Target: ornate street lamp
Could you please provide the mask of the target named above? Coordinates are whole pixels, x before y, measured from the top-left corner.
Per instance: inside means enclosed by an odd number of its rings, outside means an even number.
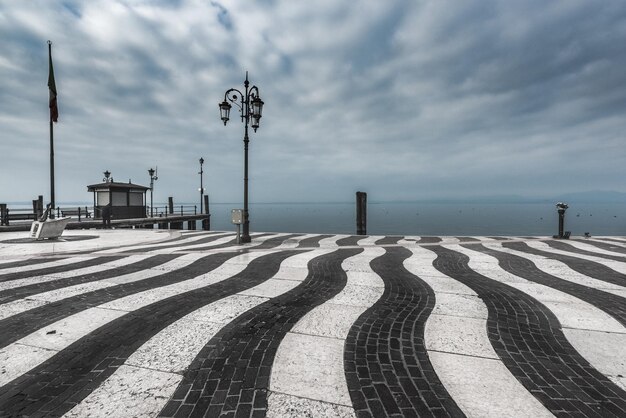
[[[200,176],[200,190],[199,188],[200,194],[200,212],[202,215],[203,211],[203,194],[204,190],[203,185],[203,166],[204,160],[202,157],[199,159],[200,167],[200,172],[198,173]]]
[[[262,116],[262,111],[264,103],[260,98],[259,91],[256,86],[249,88],[248,74],[246,71],[246,78],[244,82],[245,93],[233,88],[226,91],[223,102],[219,104],[221,120],[226,124],[230,118],[231,102],[239,108],[240,112],[241,120],[245,127],[244,134],[244,213],[243,232],[241,238],[241,242],[245,243],[252,242],[249,233],[248,191],[248,145],[249,141],[248,132],[248,125],[250,124],[256,133]]]
[[[147,171],[150,177],[150,187],[151,195],[150,216],[153,217],[153,193],[154,181],[158,180],[158,178],[156,174],[158,172],[151,168]]]
[[[111,172],[110,174],[109,170],[107,170],[103,173],[104,175],[103,182],[108,183],[108,182],[112,182],[113,180],[114,179],[110,178]]]

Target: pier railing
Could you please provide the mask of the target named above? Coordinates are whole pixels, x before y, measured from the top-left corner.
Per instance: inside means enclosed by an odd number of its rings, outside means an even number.
[[[0,225],[10,225],[11,222],[16,221],[30,221],[37,220],[38,214],[34,213],[31,209],[11,209],[5,206],[0,208]]]
[[[166,205],[154,206],[152,212],[150,206],[145,206],[145,218],[168,218],[186,216],[202,216],[197,205]],[[38,219],[42,216],[42,212],[31,209],[23,208],[8,208],[6,204],[0,204],[0,225],[4,225],[8,226],[13,222],[23,223],[30,222]],[[77,222],[92,221],[101,218],[101,208],[90,206],[79,206],[59,207],[54,208],[54,213],[56,217],[73,217]]]
[[[150,218],[151,212],[153,215],[153,217],[165,217],[176,216],[195,215],[199,214],[198,210],[197,205],[178,205],[171,207],[166,205],[162,206],[154,206],[152,212],[150,206],[146,206],[146,216]]]
[[[77,217],[80,223],[82,218],[93,218],[95,213],[94,208],[90,208],[86,206],[79,206],[77,207],[68,207],[64,208],[58,207],[56,209],[56,216],[59,217],[71,216],[72,217]]]

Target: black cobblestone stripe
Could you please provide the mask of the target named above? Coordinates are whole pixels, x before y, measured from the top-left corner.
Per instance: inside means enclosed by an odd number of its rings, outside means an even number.
[[[425,237],[420,237],[420,239],[418,242],[419,244],[423,244],[438,243],[442,241],[442,239],[443,238],[439,237],[423,236]]]
[[[182,268],[147,279],[97,290],[68,298],[38,307],[4,319],[0,321],[0,349],[22,338],[35,331],[80,311],[120,298],[144,291],[194,278],[211,271],[218,267],[231,258],[244,252],[225,252],[206,256],[199,259]]]
[[[144,249],[139,249],[135,250],[129,249],[125,250],[125,248],[135,247],[141,243],[130,243],[128,244],[123,244],[100,248],[86,250],[80,251],[72,251],[71,254],[75,256],[77,255],[90,254],[100,252],[104,250],[116,249],[118,253],[124,253],[122,254],[149,251],[154,249],[163,248],[158,246],[146,250]],[[154,245],[158,244],[173,243],[183,240],[191,236],[192,235],[181,234],[180,236],[172,238],[168,237],[148,244],[154,244]],[[207,231],[207,236],[221,233],[219,232]],[[165,236],[165,231],[163,231],[163,232]]]
[[[59,416],[64,414],[87,396],[117,370],[132,353],[157,333],[177,320],[203,306],[251,287],[262,282],[276,273],[282,260],[298,252],[289,250],[260,257],[251,262],[243,272],[221,282],[157,302],[112,321],[79,340],[36,368],[14,380],[0,389],[0,416]]]
[[[533,262],[525,258],[519,256],[498,251],[482,246],[471,246],[463,245],[469,248],[492,256],[497,259],[501,268],[510,273],[530,281],[544,285],[558,290],[576,297],[602,310],[613,317],[626,327],[626,299],[607,292],[568,281],[551,275],[537,268]]]
[[[614,245],[608,243],[589,240],[579,239],[571,239],[570,241],[578,242],[594,246],[598,248],[610,251],[624,254],[624,257],[626,257],[626,247]]]
[[[149,247],[137,249],[130,249],[125,251],[121,251],[121,253],[138,253],[151,251],[178,247],[182,250],[188,245],[194,245],[198,244],[209,243],[228,236],[233,234],[209,234],[204,238],[186,243],[180,243],[179,241],[192,237],[196,237],[198,235],[186,236],[182,236],[171,240],[159,242],[154,244],[163,244],[167,241],[168,245],[157,245]]]
[[[578,258],[575,255],[569,256],[538,250],[529,246],[522,242],[503,242],[503,247],[512,249],[557,260],[562,262],[572,269],[580,273],[590,277],[610,283],[622,286],[626,286],[626,275],[620,273],[602,264]]]
[[[186,248],[183,246],[180,247],[180,252],[196,252],[226,248],[230,248],[237,245],[237,240],[235,235],[233,239],[225,243],[217,245],[208,245],[204,247],[192,248]],[[264,233],[260,234],[256,234],[252,237],[253,239],[271,235],[273,235],[269,233]],[[283,240],[285,237],[277,237],[272,240]],[[260,246],[256,246],[253,248],[261,248]],[[278,244],[273,246],[280,245]]]
[[[356,246],[358,241],[362,239],[367,238],[367,236],[363,235],[353,235],[355,236],[351,236],[337,240],[336,243],[339,246]]]
[[[487,238],[493,239],[495,240],[504,241],[509,240],[511,239],[507,237],[497,236],[488,236]]]
[[[253,247],[255,250],[262,249],[269,249],[274,248],[281,245],[287,241],[302,235],[303,234],[291,234],[289,235],[280,236],[263,241],[260,245]]]
[[[550,310],[523,292],[504,284],[489,279],[471,270],[468,265],[468,256],[437,246],[427,248],[438,255],[433,264],[438,270],[466,285],[476,292],[488,308],[487,330],[489,340],[504,364],[520,383],[548,409],[557,416],[620,417],[626,416],[626,392],[590,365],[569,343],[562,332],[560,323]]]
[[[235,416],[239,417],[264,416],[267,409],[267,393],[269,386],[271,368],[278,348],[285,335],[307,312],[331,298],[342,290],[347,280],[347,275],[341,268],[342,260],[364,251],[361,249],[339,249],[332,253],[315,258],[308,263],[309,274],[305,280],[295,288],[252,309],[239,317],[216,334],[202,350],[191,364],[173,397],[161,412],[160,416],[192,417],[199,416],[215,417],[220,416]]]
[[[5,303],[35,295],[40,293],[62,288],[69,286],[96,281],[131,273],[159,266],[175,258],[180,256],[180,254],[164,254],[162,255],[157,255],[126,265],[95,273],[43,282],[11,289],[0,291],[0,303]]]
[[[399,240],[404,239],[404,236],[384,236],[386,237],[380,239],[375,242],[375,245],[390,245],[397,244]]]
[[[351,328],[345,344],[344,361],[349,392],[358,417],[406,416],[459,417],[464,415],[444,387],[434,371],[427,354],[424,343],[424,329],[426,321],[432,311],[435,301],[435,294],[428,285],[403,267],[403,261],[412,254],[409,250],[399,247],[386,248],[387,253],[371,261],[371,267],[385,281],[385,291],[379,301],[361,315]]]
[[[3,274],[0,273],[0,282],[26,278],[42,275],[50,276],[57,273],[88,267],[94,266],[124,258],[125,256],[114,255],[108,256],[97,257],[74,263],[54,267],[44,268],[26,271]]]
[[[458,236],[454,238],[456,238],[461,242],[480,242],[480,240],[476,238],[465,236]]]
[[[21,267],[39,264],[60,260],[68,258],[67,255],[63,257],[34,257],[17,261],[0,264],[0,274],[2,274],[2,270],[5,269],[12,268]]]
[[[622,262],[626,262],[626,253],[624,256],[603,254],[597,252],[589,251],[577,248],[569,244],[559,241],[554,241],[550,240],[544,242],[552,248],[573,253],[597,257]]]
[[[320,235],[304,239],[300,241],[298,247],[296,248],[301,248],[320,247],[319,241],[323,239],[328,238],[333,236],[335,235],[330,234],[326,234],[324,235]]]
[[[611,241],[624,244],[625,242],[626,244],[626,239],[612,238],[605,237],[601,238],[598,239],[602,239],[604,241]]]

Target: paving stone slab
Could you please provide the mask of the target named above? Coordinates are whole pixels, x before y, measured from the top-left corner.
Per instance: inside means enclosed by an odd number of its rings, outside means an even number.
[[[618,236],[565,241],[542,237],[478,237],[366,236],[270,233],[254,233],[252,243],[236,246],[232,232],[115,230],[90,232],[97,238],[38,245],[0,243],[0,308],[0,416],[121,416],[211,416],[364,417],[393,416],[626,416],[626,239]]]

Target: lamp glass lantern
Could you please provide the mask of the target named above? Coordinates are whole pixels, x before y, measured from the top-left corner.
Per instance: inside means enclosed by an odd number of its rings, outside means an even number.
[[[264,103],[259,97],[254,97],[251,103],[252,107],[252,114],[253,118],[260,119],[262,115],[262,111]]]
[[[221,119],[224,123],[225,126],[228,121],[230,112],[232,106],[225,100],[219,105]]]

